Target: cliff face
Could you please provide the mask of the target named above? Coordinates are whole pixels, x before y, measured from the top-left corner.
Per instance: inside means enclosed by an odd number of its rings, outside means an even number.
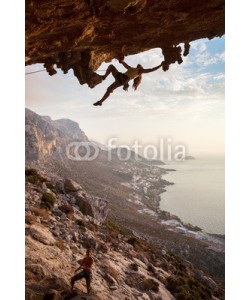
[[[79,127],[78,123],[67,119],[62,119],[53,121],[50,117],[42,117],[28,109],[26,109],[25,114],[25,125],[26,161],[37,161],[42,157],[47,155],[52,156],[58,158],[62,157],[65,152],[65,146],[72,141],[88,141],[88,139],[84,133]]]
[[[109,62],[114,58],[121,59],[125,56],[142,52],[157,47],[161,48],[164,56],[163,70],[166,71],[171,63],[182,63],[182,55],[186,56],[189,52],[189,42],[201,38],[207,38],[211,39],[217,36],[221,36],[225,33],[224,23],[225,5],[223,0],[204,1],[192,0],[100,0],[56,0],[52,2],[47,0],[42,1],[26,0],[26,64],[43,63],[49,74],[52,75],[56,73],[54,66],[62,69],[65,74],[72,68],[81,85],[87,83],[91,88],[101,82],[101,77],[94,72],[103,62]],[[179,44],[184,42],[185,48],[183,54]]]

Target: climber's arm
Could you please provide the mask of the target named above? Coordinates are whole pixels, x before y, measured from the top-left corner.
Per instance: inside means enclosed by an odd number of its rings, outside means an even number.
[[[156,67],[149,69],[144,69],[140,70],[140,73],[149,73],[154,71],[158,69],[162,66],[162,63]]]
[[[118,61],[127,69],[130,69],[131,68],[128,64],[121,60]]]

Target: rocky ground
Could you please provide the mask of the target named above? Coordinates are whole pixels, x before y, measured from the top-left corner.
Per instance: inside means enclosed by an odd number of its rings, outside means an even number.
[[[225,256],[223,248],[220,252],[214,250],[208,242],[195,239],[194,237],[189,237],[174,231],[170,227],[162,225],[158,217],[153,216],[146,213],[141,213],[141,210],[148,207],[148,201],[144,202],[144,205],[128,201],[131,197],[134,191],[131,187],[124,186],[124,182],[129,182],[129,180],[119,176],[113,172],[113,168],[117,170],[121,168],[122,163],[114,160],[108,163],[103,159],[98,160],[90,163],[86,162],[71,162],[66,160],[62,163],[52,159],[47,158],[39,163],[28,164],[33,166],[51,177],[55,181],[60,179],[60,174],[66,178],[70,178],[78,182],[84,189],[88,193],[109,201],[109,210],[108,219],[122,227],[133,231],[137,236],[155,244],[167,251],[171,251],[181,258],[190,262],[196,267],[224,281],[225,271]],[[158,191],[152,199],[158,206]],[[143,165],[137,165],[137,169],[144,169]],[[154,209],[153,205],[150,209]],[[150,201],[151,205],[154,202]]]
[[[26,173],[26,205],[25,209],[26,233],[26,299],[108,299],[158,299],[224,299],[223,285],[212,277],[197,269],[191,264],[180,259],[172,253],[152,245],[116,223],[107,220],[108,202],[100,197],[93,196],[85,191],[80,185],[69,179],[65,180],[57,179],[56,181],[47,174],[38,173],[34,170],[28,169]],[[74,270],[79,266],[78,262],[83,256],[88,246],[94,250],[94,261],[92,291],[91,295],[87,295],[84,280],[77,281],[74,292],[70,292],[70,279],[74,274]]]

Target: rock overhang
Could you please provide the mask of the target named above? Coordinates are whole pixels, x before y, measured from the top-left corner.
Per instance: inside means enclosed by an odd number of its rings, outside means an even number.
[[[87,84],[92,88],[102,82],[102,77],[95,72],[103,62],[109,62],[113,59],[122,59],[126,56],[135,54],[155,48],[161,48],[164,57],[163,70],[167,71],[172,63],[182,63],[183,56],[189,55],[190,42],[198,39],[220,37],[225,34],[225,0],[202,1],[194,0],[109,0],[105,1],[97,0],[68,0],[42,1],[26,0],[26,65],[42,63],[51,77],[56,73],[55,66],[65,73],[72,69],[80,84]],[[179,46],[184,43],[184,50]]]

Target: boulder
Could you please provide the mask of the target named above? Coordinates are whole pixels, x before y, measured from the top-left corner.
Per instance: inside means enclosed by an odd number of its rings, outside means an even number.
[[[35,290],[34,289],[33,287],[30,288],[26,286],[25,289],[25,300],[43,300],[43,295],[42,293]]]
[[[105,276],[106,281],[108,282],[110,287],[113,286],[117,286],[118,284],[116,280],[115,280],[108,272]]]
[[[141,297],[138,298],[141,300],[150,300],[150,297],[145,293],[143,293]]]
[[[131,249],[132,251],[133,247],[133,246],[129,244],[124,242],[120,242],[118,245],[118,247],[122,252],[126,252],[126,253],[130,252]]]
[[[145,263],[138,259],[134,257],[133,259],[135,262],[136,263],[141,267],[145,269],[148,267],[145,265]]]
[[[60,216],[61,217],[63,213],[60,209],[56,208],[53,208],[53,213],[56,217],[55,218],[58,222],[58,216],[59,218],[60,220]]]
[[[47,188],[46,183],[44,181],[41,185],[41,188],[44,192]]]
[[[76,244],[77,243],[79,238],[79,236],[78,232],[74,231],[72,234],[73,240]]]
[[[27,264],[25,268],[25,277],[27,281],[32,279],[39,280],[39,281],[45,278],[45,274],[44,270],[42,266],[38,264]]]
[[[61,296],[60,300],[101,300],[101,298],[93,293],[88,294],[84,292],[83,292],[77,288],[72,291],[68,290],[63,290],[65,291],[61,292]]]
[[[64,182],[62,180],[58,180],[55,184],[55,189],[60,193],[64,193]]]
[[[219,288],[218,287],[214,280],[209,277],[205,276],[202,276],[201,280],[206,284],[210,287],[209,288],[213,290],[214,291],[215,291]]]
[[[164,250],[161,251],[163,256],[166,255],[167,252]]]
[[[60,299],[63,300],[101,300],[101,298],[100,298],[96,295],[89,295],[81,292],[77,293],[73,292],[69,292],[68,294],[64,295],[64,297]]]
[[[136,255],[136,258],[143,262],[145,265],[148,265],[149,263],[148,259],[141,253],[138,252]]]
[[[197,270],[195,274],[194,273],[194,277],[198,280],[202,280],[200,279],[204,276],[204,272],[200,270]]]
[[[59,300],[61,297],[60,293],[56,290],[52,289],[50,289],[44,296],[43,300]]]
[[[51,233],[48,228],[45,227],[37,224],[35,225],[31,225],[30,228],[30,235],[36,240],[46,245],[54,245],[56,241]]]
[[[79,184],[74,181],[70,179],[66,179],[64,183],[64,189],[67,193],[76,192],[82,190],[82,188]]]
[[[79,191],[73,194],[76,200],[76,204],[78,205],[80,210],[84,215],[88,215],[94,218],[97,222],[97,223],[101,223],[106,219],[108,212],[108,201],[102,199],[97,197],[95,197],[88,195],[81,191]]]
[[[100,242],[98,245],[97,250],[103,252],[103,253],[107,253],[109,251],[108,246],[104,243]]]
[[[149,263],[147,268],[149,272],[153,273],[154,275],[156,272],[156,270],[154,266],[152,265],[154,264]]]
[[[150,300],[165,300],[160,296],[151,291],[149,291],[148,293],[147,291],[148,297],[149,295]]]

